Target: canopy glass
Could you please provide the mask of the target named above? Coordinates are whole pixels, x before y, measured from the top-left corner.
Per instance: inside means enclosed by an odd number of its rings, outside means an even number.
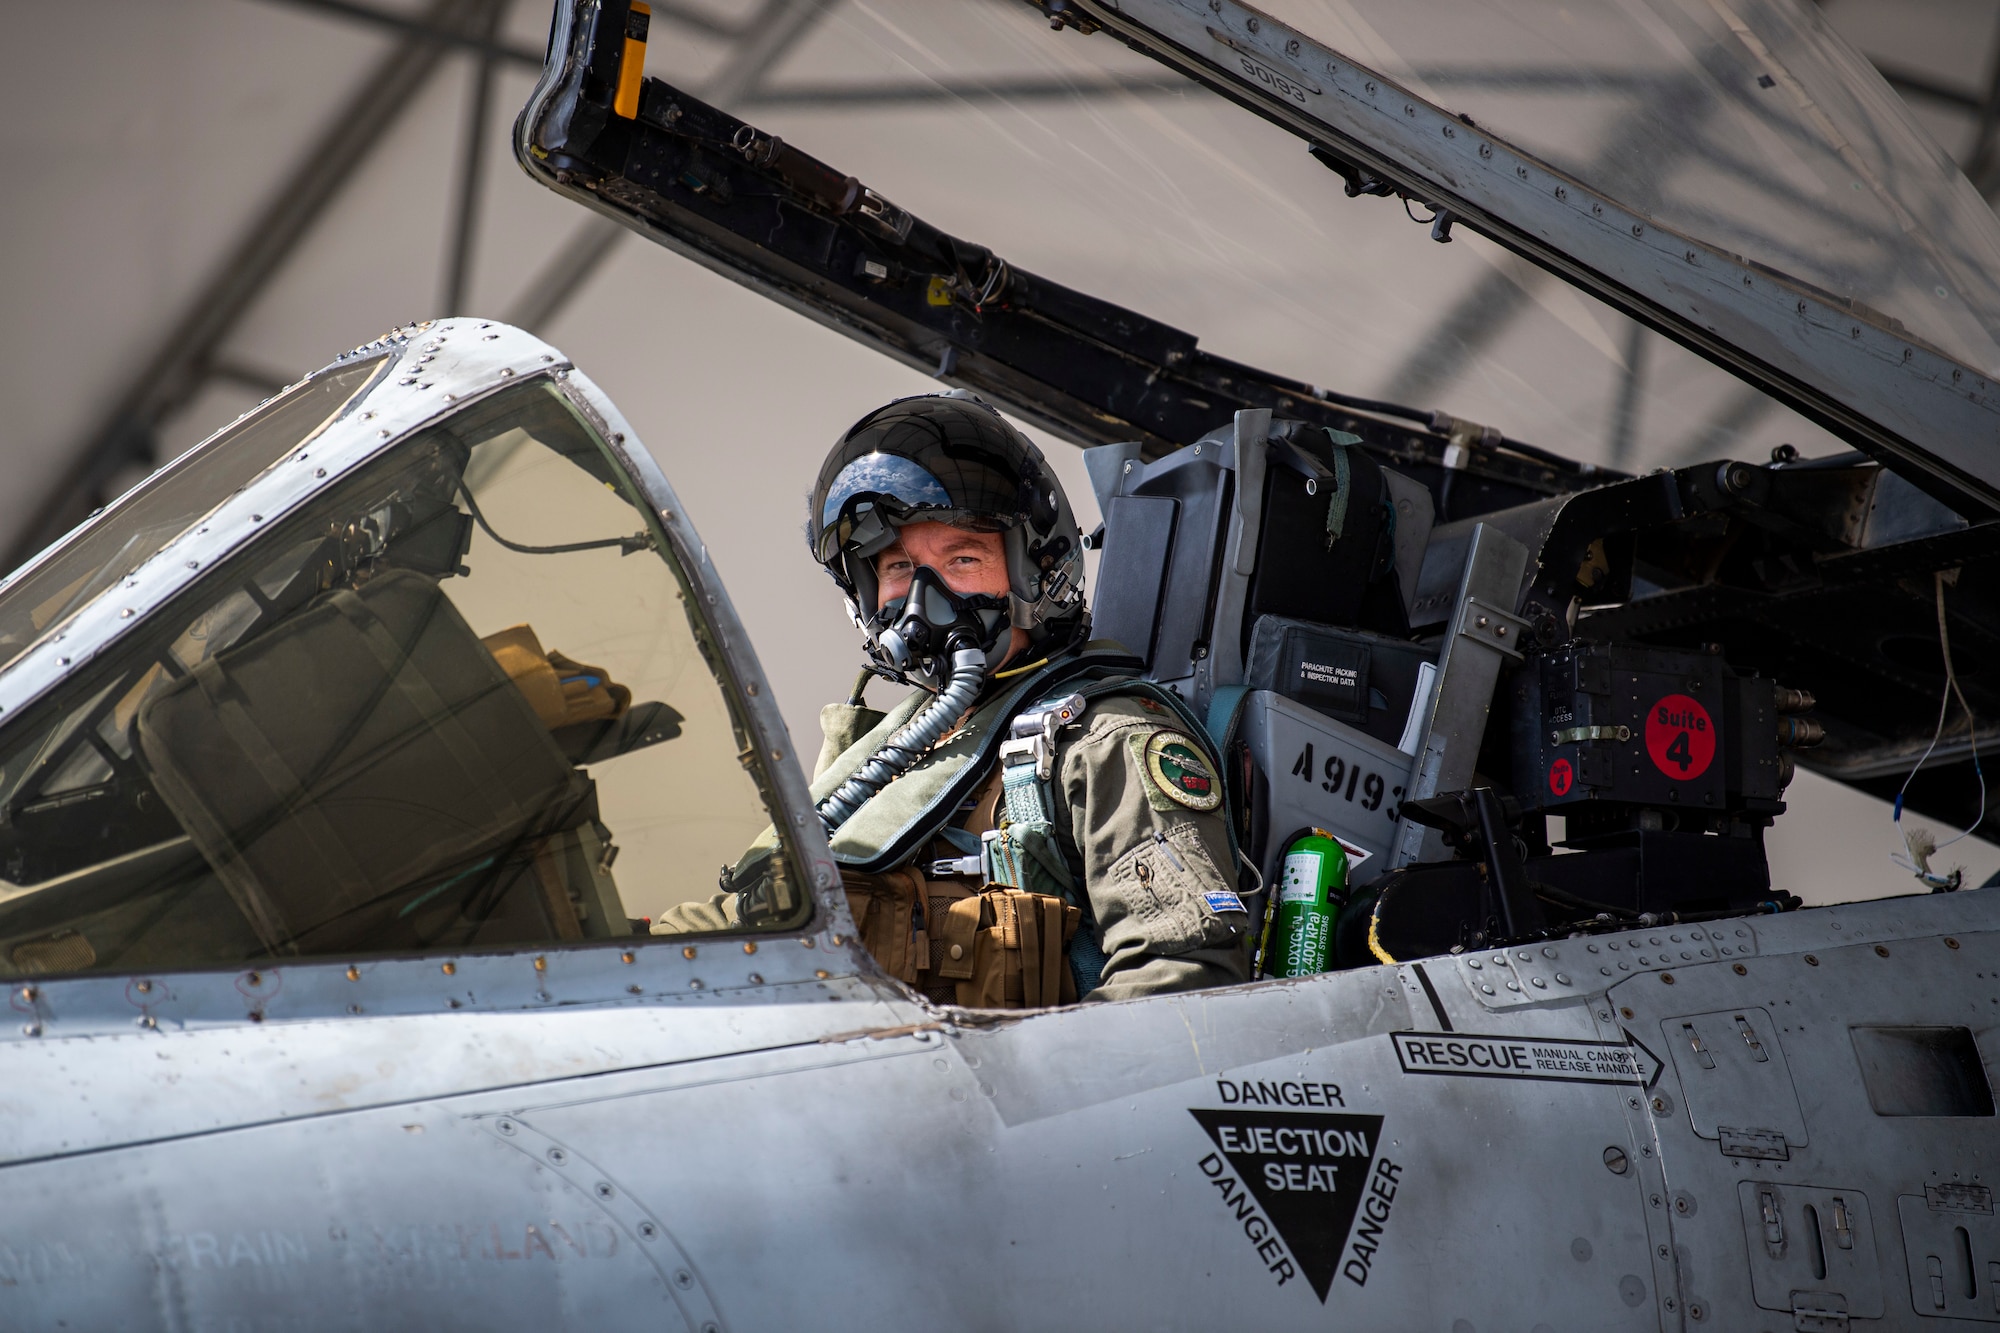
[[[1436,9],[1392,0],[1262,0],[1269,14],[1483,127],[1645,216],[1868,311],[1974,369],[2000,373],[2000,220],[1870,64],[1832,32],[1813,6],[1782,0],[1464,0],[1441,22]]]

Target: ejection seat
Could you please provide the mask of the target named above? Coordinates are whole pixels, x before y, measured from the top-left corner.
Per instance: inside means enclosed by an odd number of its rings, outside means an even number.
[[[1399,840],[1399,807],[1415,761],[1439,655],[1439,639],[1413,640],[1410,612],[1433,523],[1432,495],[1423,484],[1373,462],[1351,436],[1250,410],[1192,445],[1148,463],[1133,444],[1088,450],[1086,460],[1104,519],[1092,630],[1144,659],[1148,676],[1185,697],[1204,718],[1225,759],[1241,846],[1256,868],[1255,911],[1290,842],[1315,826],[1333,832],[1349,849],[1351,887],[1364,887],[1392,863]],[[1346,963],[1366,962],[1364,913],[1362,940],[1343,940]]]

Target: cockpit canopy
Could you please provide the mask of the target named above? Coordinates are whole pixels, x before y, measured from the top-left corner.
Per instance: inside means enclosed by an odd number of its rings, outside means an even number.
[[[0,974],[259,966],[283,959],[632,939],[667,907],[718,893],[716,871],[770,822],[763,775],[696,584],[584,386],[522,334],[479,334],[468,324],[342,361],[285,392],[122,499],[0,591]],[[731,928],[795,926],[811,908],[783,854]],[[473,343],[473,353],[437,365],[455,339]]]

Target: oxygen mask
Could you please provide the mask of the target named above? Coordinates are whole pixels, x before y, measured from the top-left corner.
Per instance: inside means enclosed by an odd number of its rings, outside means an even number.
[[[1008,600],[986,594],[955,594],[928,565],[915,568],[906,597],[890,601],[878,614],[869,649],[878,663],[904,680],[935,692],[935,696],[839,787],[818,804],[818,814],[830,835],[878,791],[922,757],[975,702],[989,675],[1007,651],[1010,624]]]
[[[998,666],[1009,645],[1010,609],[1007,598],[984,594],[961,594],[953,591],[929,565],[915,568],[906,596],[889,601],[875,616],[878,628],[871,645],[880,664],[905,680],[936,691],[958,670],[954,657],[973,651],[984,657],[983,672],[990,672]]]

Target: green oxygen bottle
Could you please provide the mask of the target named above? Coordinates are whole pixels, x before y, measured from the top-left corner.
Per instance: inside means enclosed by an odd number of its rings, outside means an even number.
[[[1268,974],[1275,977],[1303,976],[1326,971],[1331,953],[1337,914],[1346,897],[1347,855],[1339,841],[1325,829],[1312,828],[1286,848],[1276,889],[1277,916]]]

